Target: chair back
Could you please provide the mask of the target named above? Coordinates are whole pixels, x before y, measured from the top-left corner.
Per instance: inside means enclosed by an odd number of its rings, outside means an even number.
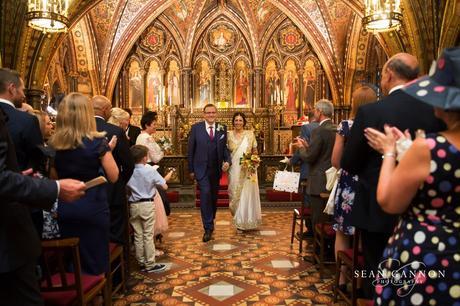
[[[43,277],[41,283],[41,289],[42,293],[63,292],[71,293],[72,296],[76,296],[77,304],[81,304],[84,300],[79,248],[79,238],[65,238],[67,239],[50,240],[42,241],[42,261]],[[70,268],[74,271],[69,272]],[[70,292],[75,291],[74,295]]]

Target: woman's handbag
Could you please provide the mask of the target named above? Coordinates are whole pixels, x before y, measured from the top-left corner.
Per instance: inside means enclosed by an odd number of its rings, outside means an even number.
[[[326,179],[326,190],[331,191],[333,188],[338,178],[338,170],[334,167],[330,167],[329,169],[325,171]]]
[[[322,211],[326,214],[330,215],[334,215],[335,201],[335,197],[338,184],[338,179],[337,179],[331,191],[327,202],[324,210]]]
[[[283,191],[292,193],[293,192],[298,192],[299,183],[300,177],[300,173],[298,172],[294,172],[292,167],[290,172],[286,170],[287,166],[286,166],[284,170],[278,170],[276,171],[273,185],[273,189],[279,191]]]

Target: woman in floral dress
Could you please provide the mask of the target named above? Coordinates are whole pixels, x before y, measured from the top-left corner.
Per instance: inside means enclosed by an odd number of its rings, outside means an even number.
[[[333,227],[336,232],[335,249],[335,255],[339,251],[349,248],[350,241],[349,237],[354,234],[354,228],[350,223],[350,215],[352,207],[358,179],[357,175],[352,176],[342,169],[339,179],[335,196],[334,215],[334,223]],[[362,86],[355,90],[352,95],[352,108],[350,118],[352,119],[344,120],[339,124],[332,155],[331,162],[335,168],[340,169],[340,163],[345,143],[350,134],[350,131],[353,123],[353,119],[356,114],[359,107],[364,104],[371,102],[376,101],[377,97],[375,92],[370,86]],[[346,287],[343,271],[340,277],[339,286]]]

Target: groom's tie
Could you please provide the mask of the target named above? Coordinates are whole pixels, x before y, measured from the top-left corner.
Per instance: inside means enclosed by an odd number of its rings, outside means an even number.
[[[210,140],[213,141],[214,137],[213,128],[213,126],[211,126],[209,127],[210,131],[209,136],[210,136]]]

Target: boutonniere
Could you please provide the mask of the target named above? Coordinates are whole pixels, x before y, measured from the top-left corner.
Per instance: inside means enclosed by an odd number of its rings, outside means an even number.
[[[222,125],[218,123],[216,127],[216,131],[222,132],[222,130],[223,132],[225,128],[224,125]]]

